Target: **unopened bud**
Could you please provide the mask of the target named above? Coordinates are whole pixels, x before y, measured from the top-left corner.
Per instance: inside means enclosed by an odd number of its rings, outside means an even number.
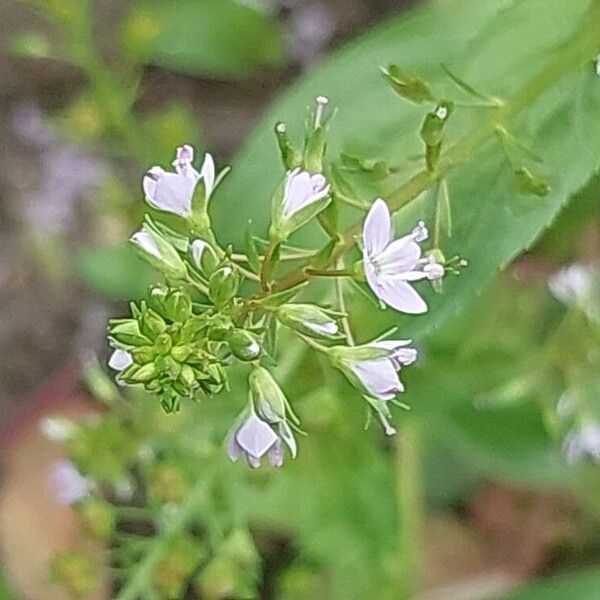
[[[226,339],[233,355],[241,361],[251,361],[255,360],[260,356],[261,348],[254,335],[243,329],[234,329],[227,334]]]
[[[522,167],[515,172],[514,185],[518,192],[525,195],[535,195],[541,197],[547,196],[551,189],[549,184],[543,179],[532,173],[525,167]]]
[[[279,321],[285,325],[303,334],[313,337],[330,339],[336,337],[339,333],[339,327],[336,321],[324,311],[315,305],[309,304],[286,304],[279,308],[276,314]]]
[[[258,366],[254,368],[249,377],[249,385],[251,394],[258,412],[267,421],[272,423],[285,420],[286,416],[286,401],[285,396],[278,384],[269,372],[263,367]]]
[[[94,538],[104,540],[109,538],[113,533],[115,526],[115,515],[113,507],[107,502],[98,498],[88,498],[74,505],[74,509],[80,518],[85,531]]]
[[[235,297],[239,287],[239,277],[232,267],[228,266],[224,266],[214,272],[209,281],[209,295],[211,299],[218,308],[226,305]]]
[[[165,275],[174,279],[184,279],[187,273],[185,264],[176,250],[171,243],[153,230],[144,225],[141,230],[133,235],[130,240],[139,255],[150,264],[165,274]]]
[[[382,74],[393,90],[402,97],[414,103],[421,103],[427,101],[434,101],[433,95],[428,86],[422,79],[411,76],[404,72],[396,65],[390,65],[387,69],[381,68]]]
[[[302,157],[300,153],[295,150],[288,135],[285,123],[280,122],[275,125],[275,132],[280,153],[283,164],[286,170],[292,170],[300,166],[302,161]]]

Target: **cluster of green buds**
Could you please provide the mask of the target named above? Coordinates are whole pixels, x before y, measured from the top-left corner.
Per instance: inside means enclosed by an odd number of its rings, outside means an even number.
[[[229,368],[236,363],[249,365],[248,399],[226,440],[228,456],[234,461],[243,458],[253,469],[265,460],[275,467],[282,466],[286,452],[295,458],[297,447],[294,431],[300,431],[300,422],[281,388],[268,369],[277,358],[278,330],[282,325],[296,335],[300,343],[324,355],[364,397],[390,435],[393,431],[389,406],[404,389],[399,377],[400,370],[417,359],[409,340],[378,339],[356,347],[345,303],[343,286],[349,282],[373,293],[381,305],[409,314],[425,313],[427,305],[413,285],[421,279],[438,285],[445,274],[453,269],[438,248],[424,254],[420,246],[428,237],[427,227],[420,221],[411,232],[396,239],[392,225],[391,212],[385,200],[363,198],[353,187],[351,176],[365,172],[382,179],[392,171],[381,161],[356,159],[343,154],[339,165],[326,158],[327,132],[331,118],[327,113],[328,100],[320,95],[308,116],[302,148],[295,147],[283,122],[276,125],[275,132],[285,172],[272,197],[271,223],[266,241],[247,233],[245,254],[220,245],[212,228],[209,211],[211,198],[228,169],[217,173],[212,155],[206,154],[199,172],[193,165],[194,151],[190,145],[178,148],[172,171],[153,166],[144,177],[143,187],[148,204],[154,209],[153,216],[146,215],[142,228],[130,238],[137,253],[164,276],[164,283],[153,287],[145,300],[131,304],[131,317],[111,320],[108,338],[114,350],[109,362],[121,384],[142,386],[157,397],[166,412],[179,411],[183,400],[197,400],[229,388]],[[427,145],[432,169],[441,154],[443,128],[453,106],[441,103],[427,119],[421,134]],[[338,214],[345,204],[366,214],[358,223],[363,232],[356,244],[363,257],[350,268],[344,268],[343,255],[352,248],[348,234],[340,231]],[[318,222],[330,240],[321,250],[292,247],[287,240],[299,229],[314,220]],[[328,277],[335,296],[322,305],[308,299],[311,280]],[[417,81],[408,82],[410,88],[421,89]]]

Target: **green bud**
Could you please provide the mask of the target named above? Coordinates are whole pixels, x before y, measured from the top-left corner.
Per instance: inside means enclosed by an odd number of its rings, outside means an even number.
[[[228,598],[240,597],[237,593],[238,586],[239,572],[232,560],[226,556],[218,555],[208,563],[195,582],[200,596],[209,600],[224,600]],[[244,596],[247,597],[255,597],[253,596]]]
[[[432,172],[436,167],[439,159],[444,132],[445,124],[453,110],[454,106],[452,102],[448,101],[441,101],[433,111],[427,114],[423,122],[420,133],[421,137],[426,145],[426,158],[427,168]]]
[[[191,390],[197,387],[196,376],[193,368],[188,365],[184,364],[181,368],[181,373],[180,371],[179,377],[182,383]]]
[[[535,195],[541,197],[548,195],[551,190],[550,185],[543,179],[532,173],[525,167],[522,167],[515,171],[515,178],[514,182],[515,188],[518,192],[524,195]]]
[[[167,333],[163,333],[157,337],[155,343],[154,347],[157,352],[161,355],[165,355],[169,353],[171,349],[172,345],[172,341],[170,335]]]
[[[229,266],[224,266],[217,270],[211,277],[209,281],[209,295],[211,299],[217,307],[225,307],[235,296],[239,287],[239,278],[237,273]]]
[[[443,101],[438,104],[434,110],[426,115],[422,125],[420,135],[424,142],[429,146],[436,146],[442,142],[444,129],[446,122],[453,111],[454,107],[453,103],[449,101]]]
[[[285,122],[278,122],[275,127],[275,132],[280,153],[283,164],[286,170],[292,170],[300,166],[303,157],[293,147],[287,134]]]
[[[188,489],[188,485],[180,470],[177,466],[168,464],[161,464],[152,468],[148,474],[148,490],[151,497],[154,501],[160,504],[177,503],[181,502],[185,497]]]
[[[150,362],[154,360],[156,356],[156,352],[154,347],[148,346],[143,346],[134,348],[130,351],[135,363],[142,365]]]
[[[107,502],[98,498],[88,498],[74,505],[74,509],[80,518],[85,531],[94,538],[102,540],[108,539],[112,534],[115,528],[115,513],[113,507]]]
[[[422,103],[426,101],[434,102],[434,96],[426,83],[422,79],[411,76],[404,72],[396,65],[391,64],[387,69],[380,68],[384,77],[393,90],[402,97],[414,103]]]
[[[172,348],[170,353],[174,360],[178,362],[184,362],[190,355],[193,351],[193,348],[189,345],[180,345]]]
[[[334,319],[319,307],[311,304],[285,304],[277,310],[276,315],[279,321],[290,328],[311,337],[330,339],[337,337],[339,333],[339,329],[338,325]]]
[[[67,550],[54,556],[51,561],[50,566],[50,573],[53,581],[63,586],[72,597],[77,598],[84,598],[97,589],[100,583],[100,579],[97,567],[89,556]]]
[[[135,372],[130,375],[127,372],[129,369],[122,373],[124,379],[127,378],[133,383],[144,383],[149,381],[155,377],[158,373],[158,369],[155,363],[148,363],[135,370]]]
[[[166,306],[168,311],[168,314],[174,322],[178,322],[185,323],[192,315],[192,302],[190,296],[180,291],[176,290],[176,291],[171,292],[166,302]]]
[[[215,270],[218,264],[218,257],[210,244],[204,240],[200,239],[195,239],[190,245],[190,250],[194,264],[197,268],[205,277],[209,277]]]
[[[142,228],[129,239],[138,254],[150,264],[162,272],[168,277],[174,279],[184,279],[188,273],[185,264],[174,246],[146,224]]]
[[[111,319],[109,322],[109,334],[115,341],[128,346],[144,346],[151,343],[150,339],[145,336],[141,333],[138,321],[134,319]]]
[[[258,566],[260,560],[260,556],[257,550],[253,539],[250,533],[247,529],[239,528],[234,530],[224,543],[221,552],[234,560],[239,567],[246,569],[253,567]]]
[[[164,332],[166,328],[166,324],[164,320],[161,316],[151,309],[144,307],[140,320],[141,324],[140,328],[143,334],[152,339]]]
[[[163,598],[174,599],[178,599],[184,597],[184,587],[187,583],[187,581],[197,567],[204,554],[197,541],[189,536],[185,536],[177,539],[172,545],[169,552],[157,565],[153,572],[153,583]]]
[[[267,421],[272,422],[282,421],[286,419],[286,408],[287,402],[284,394],[278,384],[269,372],[264,367],[256,366],[252,371],[249,377],[249,386],[251,395],[257,410]]]
[[[243,329],[234,329],[228,333],[225,339],[233,355],[241,361],[251,361],[255,360],[260,356],[261,348],[255,336],[249,332]]]

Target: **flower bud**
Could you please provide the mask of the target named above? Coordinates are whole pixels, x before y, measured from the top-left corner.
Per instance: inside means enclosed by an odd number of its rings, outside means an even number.
[[[186,364],[181,366],[181,371],[179,375],[179,378],[184,385],[191,390],[197,388],[196,376],[194,371],[192,367]]]
[[[140,328],[143,334],[152,339],[164,332],[166,328],[166,324],[163,318],[153,310],[146,307],[142,312],[140,323]]]
[[[184,362],[190,355],[193,351],[193,347],[189,345],[179,345],[172,348],[170,353],[173,359],[179,362]]]
[[[141,230],[133,235],[130,240],[139,255],[150,264],[162,272],[168,277],[175,279],[182,279],[186,277],[187,272],[185,264],[176,250],[168,241],[146,225],[144,225]]]
[[[100,580],[97,566],[93,563],[92,559],[85,555],[70,551],[64,551],[54,556],[51,561],[50,570],[52,580],[63,586],[72,597],[77,598],[85,598],[99,586]]]
[[[441,143],[443,136],[444,127],[446,122],[453,110],[454,106],[452,102],[448,101],[442,101],[434,110],[426,115],[422,125],[420,135],[424,142],[429,146],[435,146]]]
[[[239,287],[239,278],[236,272],[229,266],[224,266],[214,272],[209,281],[209,295],[211,299],[218,308],[226,305],[235,297]]]
[[[381,72],[386,80],[395,92],[402,97],[414,103],[421,103],[427,101],[434,101],[433,95],[428,86],[422,79],[410,76],[404,72],[396,65],[391,64],[387,69],[381,67]]]
[[[287,173],[285,180],[274,195],[272,206],[272,224],[270,234],[272,239],[282,242],[296,230],[305,224],[326,208],[331,201],[330,193],[330,186],[324,176],[318,172],[311,172],[298,168]]]
[[[233,355],[241,361],[251,361],[255,360],[260,356],[261,348],[254,335],[243,329],[234,329],[229,332],[225,339],[228,344]]]
[[[213,249],[207,242],[201,239],[195,239],[190,245],[190,250],[194,265],[196,266],[201,273],[208,277],[214,272],[218,262],[218,258]]]
[[[115,341],[128,346],[145,346],[150,344],[151,340],[141,333],[138,321],[135,319],[111,319],[109,323],[109,334]]]
[[[180,470],[177,466],[168,464],[159,464],[150,470],[148,474],[148,490],[151,497],[154,501],[160,504],[176,503],[180,502],[184,499],[188,489],[188,485]]]
[[[116,521],[113,507],[107,502],[98,498],[88,498],[74,505],[74,509],[80,518],[85,531],[94,538],[102,540],[108,539],[112,534],[114,530]]]
[[[189,536],[185,536],[175,540],[165,557],[159,562],[153,572],[153,582],[161,597],[174,599],[184,597],[184,588],[188,579],[197,567],[204,554],[202,549],[196,540]]]
[[[523,195],[535,195],[541,197],[548,195],[551,190],[550,185],[545,180],[534,174],[525,167],[522,167],[515,171],[515,176],[514,185],[516,190]]]
[[[158,373],[158,369],[155,363],[148,363],[128,374],[127,372],[123,373],[123,377],[127,379],[133,383],[144,383],[149,381],[155,377]]]
[[[339,333],[339,327],[335,320],[319,307],[311,304],[286,304],[279,308],[276,314],[279,321],[290,328],[308,336],[320,338],[331,339],[337,337]]]
[[[286,401],[285,396],[278,384],[269,372],[263,367],[258,366],[254,368],[249,377],[249,385],[251,394],[256,407],[260,415],[266,420],[271,423],[286,419]]]
[[[275,127],[275,132],[282,161],[286,170],[292,170],[300,166],[303,157],[293,147],[287,134],[285,122],[278,122]]]

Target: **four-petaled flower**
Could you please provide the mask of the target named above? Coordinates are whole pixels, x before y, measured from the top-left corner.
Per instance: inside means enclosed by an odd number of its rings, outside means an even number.
[[[253,408],[248,411],[244,420],[241,425],[235,427],[229,435],[227,442],[227,450],[229,458],[234,462],[243,456],[252,468],[260,467],[262,457],[266,455],[270,464],[276,467],[282,467],[284,459],[284,438],[274,430],[273,425],[257,415]],[[291,434],[287,423],[278,419],[277,423],[280,429],[282,425],[286,428],[286,433]]]
[[[419,243],[427,239],[428,233],[423,223],[419,223],[410,234],[393,241],[393,236],[390,212],[384,200],[378,198],[372,206],[365,220],[363,231],[363,262],[366,279],[373,292],[382,302],[399,311],[411,314],[419,314],[427,311],[427,304],[409,283],[423,279],[435,280],[443,277],[445,271],[443,266],[431,257],[422,258]]]
[[[177,148],[176,158],[172,163],[175,168],[175,172],[168,172],[158,166],[152,167],[146,174],[143,180],[143,188],[147,201],[154,207],[160,210],[173,213],[185,218],[189,217],[192,213],[192,199],[198,182],[202,180],[204,184],[206,202],[209,199],[215,186],[215,168],[214,161],[211,155],[206,153],[200,173],[192,165],[194,151],[190,144]]]
[[[324,176],[321,173],[311,174],[298,168],[287,174],[283,200],[283,206],[282,215],[286,220],[304,208],[326,197],[329,193],[330,188]]]
[[[132,364],[133,364],[133,358],[130,352],[118,348],[113,351],[108,361],[108,366],[112,369],[120,372],[124,370]]]

